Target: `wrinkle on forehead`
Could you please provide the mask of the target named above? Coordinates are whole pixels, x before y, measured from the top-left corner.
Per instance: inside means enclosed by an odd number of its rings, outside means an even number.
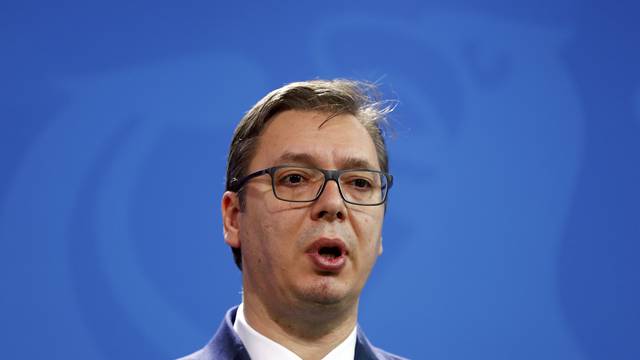
[[[338,153],[340,149],[333,149],[331,156],[334,159],[338,169],[377,169],[377,167],[364,157],[349,154],[344,156]],[[322,166],[318,162],[319,156],[311,154],[307,152],[298,152],[286,151],[280,155],[276,161],[276,165],[281,164],[292,164],[318,167]]]
[[[341,114],[333,115],[327,122],[329,114],[305,111],[290,110],[278,114],[271,120],[260,136],[258,150],[251,167],[258,168],[287,164],[298,164],[330,169],[337,168],[341,169],[350,168],[366,168],[376,170],[380,168],[376,150],[373,140],[363,125],[351,114]]]

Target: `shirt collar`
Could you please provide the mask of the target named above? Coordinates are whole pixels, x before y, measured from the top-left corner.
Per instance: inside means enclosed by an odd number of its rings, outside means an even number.
[[[233,326],[234,329],[242,341],[252,360],[303,360],[287,348],[259,333],[248,324],[244,315],[243,302],[238,308]],[[357,327],[356,325],[347,338],[326,355],[322,360],[353,360],[355,355],[355,349],[357,338]]]

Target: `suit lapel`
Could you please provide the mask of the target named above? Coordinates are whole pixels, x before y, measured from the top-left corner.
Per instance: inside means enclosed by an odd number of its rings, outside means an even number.
[[[233,328],[233,324],[237,310],[237,306],[228,311],[222,323],[219,327],[216,333],[206,346],[201,350],[197,359],[217,360],[219,359],[250,360],[249,354]],[[358,326],[354,360],[380,360],[380,358],[362,330]]]
[[[206,355],[202,358],[214,360],[221,359],[246,360],[250,360],[249,354],[233,328],[233,324],[237,310],[237,306],[228,311],[222,323],[214,336],[203,350]]]
[[[354,355],[355,360],[378,360],[379,358],[375,353],[373,347],[363,332],[360,327],[358,327],[357,334],[357,339],[355,353],[355,357]]]

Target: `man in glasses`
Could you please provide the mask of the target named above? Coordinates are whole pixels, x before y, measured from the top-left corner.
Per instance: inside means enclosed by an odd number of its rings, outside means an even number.
[[[322,359],[331,360],[354,359],[400,359],[371,345],[357,324],[358,304],[361,291],[382,249],[381,233],[386,201],[393,178],[388,173],[388,158],[381,125],[390,110],[370,96],[375,90],[372,85],[348,80],[315,80],[289,84],[266,95],[244,116],[235,130],[228,158],[226,190],[222,198],[222,213],[225,242],[230,246],[236,263],[242,272],[243,296],[241,305],[230,310],[213,338],[203,349],[187,357],[191,359]]]

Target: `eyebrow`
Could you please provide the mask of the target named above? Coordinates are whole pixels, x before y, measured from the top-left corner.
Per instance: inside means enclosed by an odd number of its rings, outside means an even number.
[[[318,165],[316,159],[312,156],[306,153],[300,153],[286,152],[278,157],[277,162],[280,163],[287,163],[300,164],[304,165],[317,167]],[[375,169],[375,167],[368,161],[364,159],[355,157],[348,157],[348,158],[341,160],[340,163],[342,169]]]

